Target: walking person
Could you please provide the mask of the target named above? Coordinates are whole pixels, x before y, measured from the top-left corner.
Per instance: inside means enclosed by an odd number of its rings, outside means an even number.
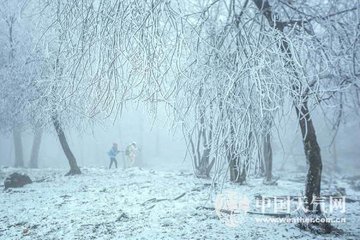
[[[126,158],[125,163],[125,168],[133,167],[135,163],[137,150],[137,147],[135,142],[134,142],[127,146],[127,147],[125,151]]]
[[[116,157],[120,151],[119,152],[117,143],[113,143],[113,144],[112,148],[108,151],[108,155],[110,158],[110,162],[109,169],[111,169],[113,163],[114,163],[116,168],[117,168],[117,162]]]

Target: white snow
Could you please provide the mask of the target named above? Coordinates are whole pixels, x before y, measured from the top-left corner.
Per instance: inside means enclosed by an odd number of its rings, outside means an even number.
[[[304,187],[302,183],[290,181],[290,177],[283,176],[278,182],[278,186],[266,186],[262,184],[262,179],[250,179],[248,185],[240,186],[228,183],[213,185],[211,180],[197,179],[189,172],[171,172],[134,168],[125,170],[117,169],[82,168],[83,175],[67,177],[63,176],[65,172],[59,169],[41,169],[35,170],[25,169],[3,168],[0,172],[0,178],[13,172],[18,171],[26,173],[34,180],[47,179],[42,182],[35,182],[22,188],[0,191],[0,239],[182,239],[360,239],[359,213],[360,207],[359,202],[347,203],[346,216],[347,223],[333,224],[346,232],[340,236],[329,235],[319,236],[301,230],[291,223],[259,223],[254,220],[262,216],[245,215],[243,220],[234,227],[229,227],[222,222],[213,209],[217,193],[231,190],[246,194],[252,202],[255,195],[279,196],[300,194]],[[359,192],[351,191],[345,181],[341,182],[346,188],[352,199],[359,199]]]

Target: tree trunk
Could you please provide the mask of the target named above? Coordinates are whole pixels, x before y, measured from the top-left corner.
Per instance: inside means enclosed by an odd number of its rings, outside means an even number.
[[[230,176],[230,181],[236,183],[238,183],[240,181],[239,166],[239,161],[238,157],[233,154],[231,153],[232,152],[228,153],[229,166]]]
[[[24,167],[23,152],[23,148],[21,134],[21,128],[19,127],[15,127],[13,130],[14,147],[15,157],[15,167]]]
[[[333,168],[334,172],[339,172],[338,163],[337,165],[338,160],[337,162],[338,158],[337,153],[336,143],[336,139],[335,138],[332,145],[332,149],[333,163]]]
[[[69,146],[62,128],[61,124],[58,119],[57,115],[55,114],[52,118],[53,124],[57,133],[60,143],[65,154],[68,160],[70,166],[70,170],[66,175],[66,176],[78,174],[81,174],[81,172],[78,166],[75,158]]]
[[[313,124],[307,104],[307,100],[308,96],[299,96],[297,100],[301,101],[294,101],[295,110],[299,119],[299,124],[301,129],[303,140],[305,154],[308,167],[307,180],[306,178],[305,194],[307,198],[306,206],[310,210],[315,210],[316,213],[321,213],[319,204],[314,208],[314,196],[320,196],[322,164],[319,145],[317,141],[315,129]],[[282,22],[275,18],[273,18],[274,14],[271,6],[268,0],[253,0],[253,1],[259,10],[267,20],[268,24],[283,34],[284,29],[287,25],[287,22]],[[283,36],[280,47],[282,52],[285,54],[284,60],[288,68],[293,71],[294,76],[299,79],[291,50],[290,51],[288,40]],[[295,92],[299,92],[299,87],[295,83],[292,87]],[[299,106],[297,102],[299,102],[303,105]]]
[[[246,180],[246,161],[243,162],[241,167],[240,164],[241,164],[240,157],[237,153],[235,144],[233,139],[235,139],[235,135],[232,127],[231,130],[230,134],[231,134],[230,144],[226,144],[227,148],[227,157],[229,164],[230,181],[236,183],[243,184]]]
[[[34,135],[33,143],[32,147],[30,163],[30,168],[38,168],[38,159],[41,142],[42,138],[42,134],[43,132],[42,128],[38,127],[36,127]]]
[[[226,155],[229,165],[229,167],[230,181],[235,183],[238,181],[239,177],[239,159],[235,151],[234,140],[235,136],[234,135],[234,131],[233,126],[231,126],[230,135],[230,144],[227,139],[226,142],[226,151],[227,157]]]
[[[308,171],[306,179],[305,194],[307,201],[307,206],[310,211],[315,211],[315,213],[321,213],[320,205],[318,204],[316,205],[316,209],[314,209],[314,204],[313,204],[316,199],[313,197],[319,197],[320,195],[321,182],[322,164],[321,156],[320,152],[320,148],[317,141],[315,129],[310,116],[307,104],[305,101],[302,107],[296,109],[299,120],[299,122],[303,139],[304,149],[308,167]]]
[[[272,180],[272,150],[270,138],[270,133],[267,133],[264,139],[263,148],[263,155],[265,170],[265,178],[266,182],[271,182]]]

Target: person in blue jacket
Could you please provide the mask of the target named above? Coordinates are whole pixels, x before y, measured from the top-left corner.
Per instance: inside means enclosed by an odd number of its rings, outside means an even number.
[[[116,169],[117,167],[117,162],[116,157],[119,152],[117,143],[113,143],[113,144],[112,148],[108,151],[108,155],[110,158],[110,163],[109,168],[110,170],[112,165],[114,162]]]

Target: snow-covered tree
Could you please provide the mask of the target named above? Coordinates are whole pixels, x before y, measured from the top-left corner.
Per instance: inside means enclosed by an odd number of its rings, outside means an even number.
[[[32,98],[36,97],[33,86],[33,82],[36,77],[36,68],[37,63],[33,61],[32,44],[32,36],[30,32],[28,20],[23,17],[23,12],[26,7],[26,2],[22,1],[1,1],[0,22],[2,34],[0,38],[1,46],[0,50],[3,57],[0,62],[1,95],[0,116],[0,129],[3,133],[12,131],[14,140],[15,152],[15,166],[24,167],[22,139],[21,134],[30,119],[28,104]]]
[[[275,3],[265,0],[253,0],[254,3],[266,21],[268,26],[266,31],[272,32],[275,38],[281,35],[280,48],[284,55],[283,59],[289,75],[297,81],[291,83],[293,91],[294,106],[297,114],[303,139],[306,158],[309,167],[307,177],[305,191],[308,209],[321,213],[320,206],[315,204],[316,198],[320,196],[321,183],[322,161],[314,125],[310,115],[313,108],[318,105],[340,96],[334,103],[340,107],[344,104],[342,98],[345,95],[353,99],[358,91],[359,72],[357,56],[360,50],[358,42],[359,31],[357,27],[359,23],[359,3],[350,1],[333,2],[307,1],[298,2],[280,1]]]
[[[52,20],[46,29],[46,38],[49,43],[50,59],[54,59],[50,88],[52,116],[69,111],[74,105],[81,106],[85,116],[94,116],[103,112],[107,115],[120,113],[123,102],[131,100],[141,100],[155,105],[159,102],[167,103],[176,121],[180,121],[189,143],[189,149],[197,170],[207,175],[214,159],[215,173],[229,172],[231,181],[242,183],[246,180],[246,175],[257,170],[271,153],[269,141],[272,128],[279,123],[275,121],[277,114],[291,114],[285,107],[286,100],[293,102],[304,144],[305,153],[309,168],[306,187],[306,196],[309,201],[308,207],[313,210],[312,195],[319,196],[322,164],[321,157],[311,113],[314,108],[330,101],[337,106],[340,116],[345,102],[352,106],[358,105],[359,3],[350,1],[333,2],[311,1],[276,1],[258,0],[248,1],[224,0],[183,2],[159,0],[145,1],[126,0],[98,1],[67,1],[46,1],[46,7]],[[79,104],[85,97],[87,103]],[[272,178],[269,170],[267,179]]]

